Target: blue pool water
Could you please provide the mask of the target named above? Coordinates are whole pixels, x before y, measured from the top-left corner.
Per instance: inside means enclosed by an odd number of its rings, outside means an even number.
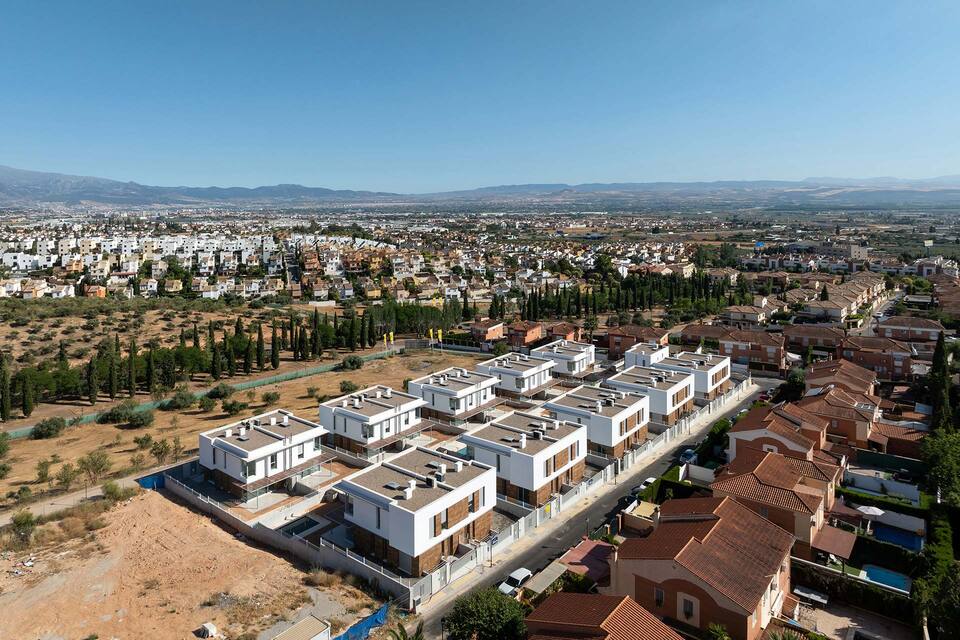
[[[923,538],[911,532],[879,523],[874,523],[873,528],[875,539],[894,544],[915,552],[920,552],[923,547]]]
[[[909,593],[912,582],[910,578],[903,574],[870,564],[866,564],[862,567],[869,580],[895,588]]]

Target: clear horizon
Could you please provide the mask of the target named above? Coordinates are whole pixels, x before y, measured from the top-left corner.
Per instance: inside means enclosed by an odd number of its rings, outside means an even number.
[[[795,6],[760,2],[583,5],[567,1],[545,5],[493,2],[478,6],[376,2],[353,5],[306,2],[95,2],[79,4],[60,1],[9,6],[0,27],[0,55],[12,63],[0,68],[0,164],[30,170],[92,176],[159,186],[256,186],[290,183],[316,187],[422,193],[508,184],[744,180],[801,180],[810,176],[929,178],[960,173],[960,85],[950,81],[960,49],[960,4],[942,1],[926,3],[813,2]]]

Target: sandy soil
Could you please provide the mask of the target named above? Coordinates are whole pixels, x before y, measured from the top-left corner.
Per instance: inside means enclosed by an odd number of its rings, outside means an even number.
[[[271,614],[286,614],[309,600],[301,571],[282,557],[239,541],[207,517],[191,511],[154,492],[144,492],[106,514],[107,526],[81,539],[36,554],[35,564],[26,575],[16,577],[7,572],[28,554],[5,554],[0,564],[5,569],[0,579],[0,638],[80,639],[96,633],[100,638],[184,639],[203,622],[209,621],[230,632],[230,637],[271,624]]]
[[[137,451],[132,438],[148,433],[155,439],[180,437],[188,453],[197,448],[197,434],[201,432],[265,409],[260,399],[264,392],[277,391],[281,399],[274,405],[300,413],[307,419],[316,419],[318,402],[307,395],[307,387],[316,387],[317,394],[339,395],[340,381],[349,380],[362,387],[380,383],[400,388],[405,378],[415,378],[448,366],[471,366],[480,360],[477,356],[462,354],[417,352],[365,363],[362,369],[349,372],[329,372],[255,389],[249,412],[230,418],[218,408],[207,414],[194,409],[183,412],[155,411],[155,423],[146,429],[134,431],[122,429],[115,425],[88,424],[69,428],[59,437],[53,440],[20,439],[12,441],[8,458],[4,461],[12,464],[10,474],[0,482],[0,496],[27,485],[35,495],[49,490],[48,484],[36,484],[36,462],[55,453],[62,462],[73,461],[89,452],[102,447],[110,454],[114,472],[130,471],[130,459]],[[233,397],[248,403],[248,392],[239,392]],[[148,466],[156,461],[146,452],[142,452]],[[51,477],[55,476],[60,464],[54,464],[50,472]],[[79,482],[72,490],[83,488]],[[315,362],[301,366],[316,366]],[[149,400],[146,395],[139,400]]]

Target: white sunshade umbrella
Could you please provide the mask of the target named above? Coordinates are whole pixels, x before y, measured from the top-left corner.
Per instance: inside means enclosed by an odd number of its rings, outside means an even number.
[[[872,506],[861,506],[856,509],[867,516],[873,517],[877,517],[882,515],[886,512],[876,507]]]

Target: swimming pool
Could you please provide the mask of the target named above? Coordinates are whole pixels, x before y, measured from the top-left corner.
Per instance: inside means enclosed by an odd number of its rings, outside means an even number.
[[[865,573],[868,580],[888,586],[909,593],[912,585],[912,580],[906,575],[875,565],[869,564],[865,564],[862,568]]]
[[[299,536],[318,527],[319,523],[308,516],[305,516],[281,528],[282,531],[292,536]]]
[[[873,527],[874,537],[878,540],[894,544],[915,552],[920,552],[923,548],[924,541],[922,537],[915,534],[909,531],[879,523],[874,523]]]

